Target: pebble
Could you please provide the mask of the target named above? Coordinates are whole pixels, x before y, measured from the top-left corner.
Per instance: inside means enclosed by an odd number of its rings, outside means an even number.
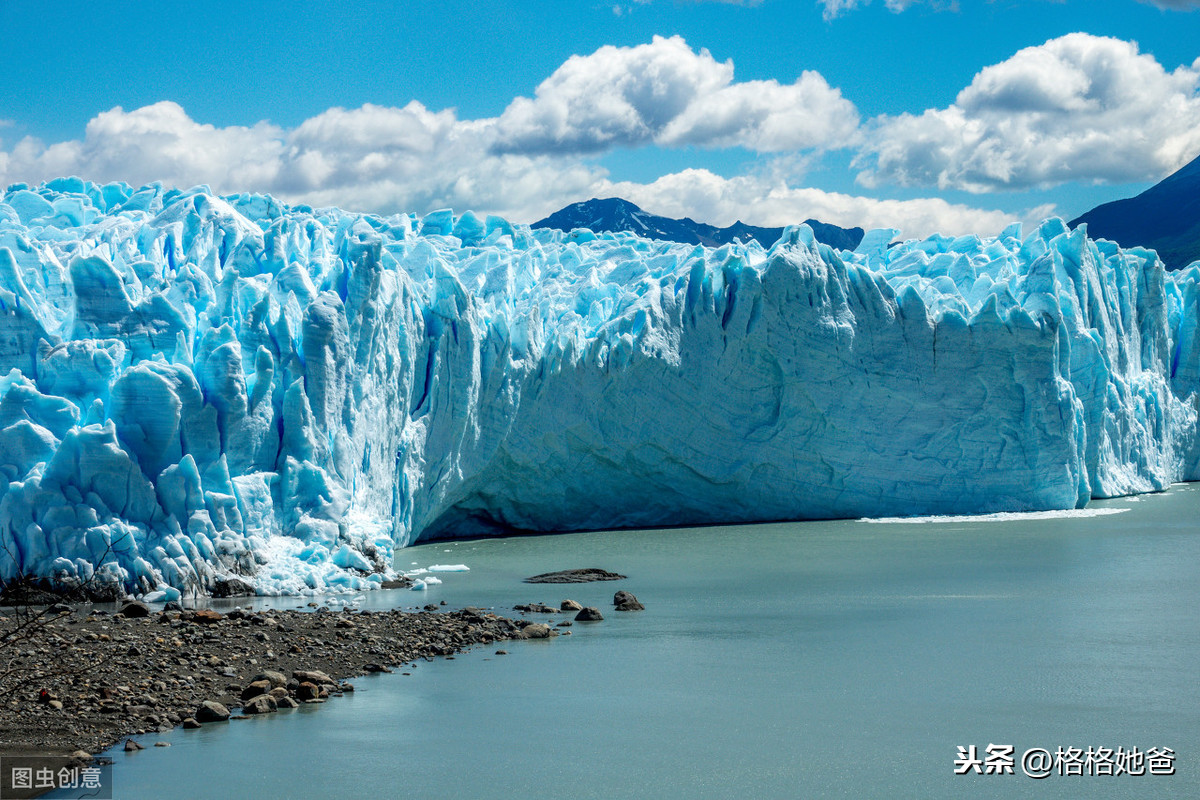
[[[31,689],[12,693],[12,703],[0,704],[0,748],[18,745],[51,749],[99,752],[133,734],[166,732],[179,725],[192,730],[210,722],[248,718],[235,711],[251,703],[259,713],[298,706],[301,702],[318,704],[355,688],[336,679],[370,671],[384,672],[425,659],[449,657],[472,646],[517,638],[551,638],[548,625],[523,632],[519,624],[482,609],[450,611],[430,603],[439,613],[375,612],[274,610],[251,613],[237,608],[226,614],[210,609],[152,612],[143,617],[119,615],[86,607],[57,617],[47,625],[47,641],[23,644],[17,655],[18,667],[75,660],[79,667]],[[254,634],[269,632],[268,642],[259,642]],[[37,691],[47,690],[39,703]]]

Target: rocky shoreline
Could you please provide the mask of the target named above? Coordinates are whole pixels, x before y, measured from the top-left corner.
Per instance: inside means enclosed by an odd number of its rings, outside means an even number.
[[[521,638],[540,638],[549,634],[547,627],[471,608],[447,612],[429,604],[424,611],[280,610],[218,612],[210,609],[153,612],[141,603],[131,603],[115,613],[89,606],[58,606],[39,637],[10,655],[11,675],[43,676],[0,694],[0,754],[97,754],[128,736],[196,726],[242,714],[266,713],[303,703],[317,703],[354,689],[346,680],[370,672],[390,671],[422,659],[453,655],[474,646]],[[11,611],[0,609],[0,620]]]

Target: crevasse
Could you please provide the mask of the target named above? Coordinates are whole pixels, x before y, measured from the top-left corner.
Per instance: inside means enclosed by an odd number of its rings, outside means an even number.
[[[872,232],[855,252],[833,252],[801,225],[768,251],[754,243],[709,249],[585,231],[562,234],[446,211],[386,218],[282,204],[269,197],[89,183],[71,178],[5,192],[0,215],[0,575],[107,580],[159,599],[206,591],[234,576],[266,594],[370,588],[389,570],[395,547],[430,537],[767,520],[1061,509],[1200,477],[1197,425],[1200,391],[1200,265],[1169,274],[1149,250],[1122,250],[1051,219],[1023,239],[1017,226],[994,238],[936,236],[889,246],[895,231]]]

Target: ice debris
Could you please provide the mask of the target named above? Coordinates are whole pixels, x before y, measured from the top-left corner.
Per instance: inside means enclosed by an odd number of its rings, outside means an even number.
[[[993,238],[937,236],[893,245],[891,230],[869,234],[855,252],[834,252],[800,225],[767,250],[753,242],[708,249],[609,233],[539,231],[467,212],[381,217],[283,204],[267,196],[65,180],[7,189],[0,207],[0,578],[24,574],[68,581],[105,580],[161,600],[205,591],[235,575],[262,594],[369,590],[390,570],[395,547],[429,537],[761,520],[1071,509],[1095,498],[1151,491],[1200,476],[1197,417],[1200,382],[1200,265],[1169,275],[1149,250],[1122,249],[1051,219],[1024,237],[1016,226]]]

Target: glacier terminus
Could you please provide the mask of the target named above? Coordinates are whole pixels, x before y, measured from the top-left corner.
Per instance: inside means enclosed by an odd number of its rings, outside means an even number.
[[[938,236],[892,244],[896,231],[869,231],[855,251],[834,251],[799,225],[767,250],[754,241],[709,248],[580,230],[565,233],[448,211],[383,217],[284,204],[268,196],[63,180],[6,190],[0,208],[0,577],[37,576],[68,584],[97,579],[159,601],[208,592],[234,578],[263,595],[370,589],[389,574],[396,547],[433,537],[800,519],[1071,509],[1098,498],[1161,490],[1173,482],[1200,479],[1200,264],[1169,273],[1151,250],[1121,248],[1051,218],[1026,235],[1015,225],[994,238]]]

